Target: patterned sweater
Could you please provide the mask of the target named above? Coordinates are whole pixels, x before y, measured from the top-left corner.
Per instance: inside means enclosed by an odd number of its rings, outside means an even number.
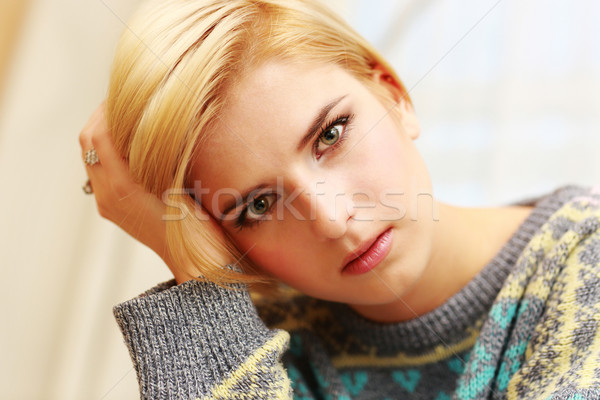
[[[515,204],[536,206],[530,215],[488,265],[461,290],[433,311],[407,322],[383,324],[370,321],[357,314],[347,305],[314,299],[294,292],[276,301],[252,298],[241,284],[234,291],[194,280],[176,286],[174,280],[163,283],[135,298],[114,307],[114,314],[123,334],[137,373],[142,398],[155,399],[405,399],[600,399],[600,187],[589,188],[566,186],[547,195]]]

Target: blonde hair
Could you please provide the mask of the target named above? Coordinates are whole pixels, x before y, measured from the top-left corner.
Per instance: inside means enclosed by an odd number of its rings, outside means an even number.
[[[381,85],[374,85],[372,77],[375,67],[380,66],[388,72],[409,102],[406,91],[392,69],[373,47],[340,18],[315,0],[160,0],[141,9],[130,22],[119,43],[114,61],[107,100],[107,118],[117,150],[127,160],[134,180],[159,197],[167,193],[181,193],[178,208],[168,207],[168,218],[177,219],[177,214],[195,215],[197,205],[191,196],[185,195],[188,176],[197,146],[201,146],[224,103],[228,89],[250,68],[274,58],[337,64],[381,96]],[[265,280],[253,272],[253,267],[227,240],[221,241],[206,232],[206,221],[188,217],[167,223],[167,242],[170,253],[177,265],[189,275],[221,284],[237,282],[260,282]],[[201,240],[240,261],[241,272],[224,268],[206,250],[207,246],[197,246],[195,240]],[[188,270],[191,264],[196,270]]]

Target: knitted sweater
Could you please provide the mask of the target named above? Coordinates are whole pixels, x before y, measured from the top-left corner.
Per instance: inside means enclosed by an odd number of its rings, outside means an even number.
[[[533,211],[499,252],[466,286],[435,310],[407,322],[383,324],[370,321],[357,314],[347,305],[319,300],[295,293],[278,301],[254,300],[241,284],[237,290],[225,289],[212,284],[189,281],[177,286],[173,280],[160,284],[139,296],[114,307],[114,314],[121,329],[136,370],[142,398],[155,399],[328,399],[529,399],[600,399],[600,187],[588,188],[567,185],[545,196],[514,204],[535,205]]]

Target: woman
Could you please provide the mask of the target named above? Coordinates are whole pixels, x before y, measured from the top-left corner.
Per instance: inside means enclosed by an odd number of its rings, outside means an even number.
[[[600,208],[598,190],[567,186],[542,197],[505,207],[474,209],[447,205],[434,199],[428,172],[413,143],[421,131],[405,88],[385,60],[343,21],[317,3],[296,0],[161,1],[137,14],[122,38],[115,59],[106,108],[101,107],[80,136],[89,175],[101,215],[113,221],[161,255],[176,277],[113,310],[131,352],[143,397],[154,398],[348,398],[540,398],[577,396],[600,398],[595,388],[600,384],[600,334],[597,328]],[[271,283],[266,295],[252,303],[245,284]],[[276,293],[277,282],[293,288]]]

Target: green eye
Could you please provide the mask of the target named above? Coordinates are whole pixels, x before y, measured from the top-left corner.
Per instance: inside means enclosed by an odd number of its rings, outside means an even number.
[[[340,130],[336,127],[338,126],[334,126],[323,133],[320,139],[321,142],[326,145],[331,145],[335,144],[338,140],[340,136]]]
[[[269,203],[266,197],[257,197],[253,202],[249,204],[248,209],[250,213],[257,215],[261,215],[267,212],[269,208]]]
[[[277,192],[269,192],[267,193],[263,193],[255,197],[252,195],[248,195],[248,202],[238,216],[234,225],[241,230],[245,227],[255,226],[261,223],[262,221],[271,220],[272,209],[275,203],[279,200],[280,196]]]

